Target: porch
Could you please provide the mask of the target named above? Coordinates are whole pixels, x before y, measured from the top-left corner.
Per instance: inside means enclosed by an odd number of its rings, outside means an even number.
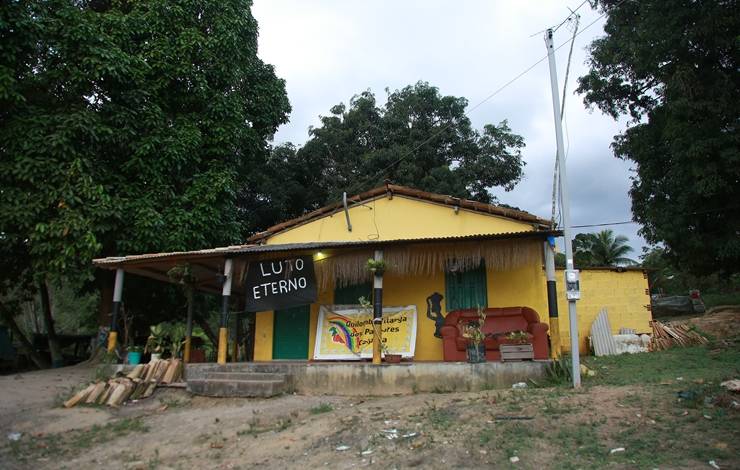
[[[208,392],[201,394],[219,396],[249,396],[250,383],[241,388],[236,385],[237,381],[271,381],[285,377],[284,388],[262,387],[258,384],[253,384],[255,392],[250,396],[272,396],[261,394],[263,390],[271,389],[279,392],[318,395],[326,394],[352,396],[383,396],[403,394],[473,391],[492,389],[511,388],[512,384],[520,382],[539,381],[545,377],[549,361],[501,362],[489,362],[474,364],[463,362],[403,362],[399,364],[389,364],[375,365],[370,362],[317,362],[295,361],[271,361],[267,362],[233,363],[221,365],[211,363],[189,364],[185,367],[185,377],[190,391],[199,392],[192,384],[210,381]],[[221,385],[213,386],[214,373],[223,377]]]

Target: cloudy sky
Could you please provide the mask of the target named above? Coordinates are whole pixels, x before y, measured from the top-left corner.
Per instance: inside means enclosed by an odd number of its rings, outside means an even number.
[[[281,127],[275,139],[276,143],[289,141],[299,145],[306,141],[308,127],[319,125],[319,116],[329,114],[329,108],[369,88],[382,103],[386,86],[392,90],[423,80],[439,88],[442,94],[467,97],[471,108],[546,55],[542,30],[560,23],[581,0],[489,0],[441,1],[255,0],[253,10],[260,27],[259,56],[276,67],[277,75],[286,80],[292,111],[289,123]],[[583,105],[581,97],[574,94],[577,77],[586,73],[586,46],[603,32],[603,19],[586,5],[579,9],[582,33],[576,38],[566,99],[567,156],[572,225],[619,222],[631,220],[629,196],[630,165],[615,158],[610,151],[611,140],[625,125]],[[468,114],[476,128],[508,118],[511,129],[525,138],[525,177],[511,192],[493,190],[499,200],[546,218],[550,217],[555,138],[548,66],[546,59],[522,77]],[[615,232],[628,236],[637,256],[644,242],[637,234],[637,224],[613,225]],[[568,48],[567,44],[556,52],[560,85],[562,91]],[[556,31],[555,46],[568,42],[573,31],[567,25]],[[602,228],[578,229],[596,231]]]

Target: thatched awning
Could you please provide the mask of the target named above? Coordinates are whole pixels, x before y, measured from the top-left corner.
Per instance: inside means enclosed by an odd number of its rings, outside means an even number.
[[[478,266],[483,259],[490,269],[505,270],[540,261],[542,254],[541,242],[549,236],[560,236],[560,231],[537,231],[438,238],[395,240],[382,241],[322,242],[266,245],[244,245],[185,252],[158,253],[96,259],[92,264],[103,269],[121,269],[130,273],[167,282],[174,282],[167,273],[176,266],[189,265],[196,280],[195,288],[205,292],[220,293],[224,261],[228,258],[234,259],[235,281],[232,288],[234,296],[244,292],[243,283],[249,261],[291,256],[323,254],[315,257],[316,276],[320,287],[325,288],[332,284],[341,285],[353,284],[369,280],[370,276],[365,266],[367,261],[378,248],[383,250],[388,273],[402,275],[427,275],[447,269],[451,266],[462,271]]]

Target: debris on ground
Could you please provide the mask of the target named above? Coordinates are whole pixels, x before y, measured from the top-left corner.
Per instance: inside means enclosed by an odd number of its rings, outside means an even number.
[[[624,452],[626,449],[623,447],[619,447],[610,450],[610,454],[616,454],[614,453]]]
[[[719,464],[718,466],[715,460],[711,460],[708,462],[710,466],[718,470],[720,469],[720,468]]]
[[[728,380],[721,383],[720,386],[728,390],[729,391],[737,393],[740,392],[740,379],[731,379],[733,380]]]
[[[11,441],[18,441],[21,439],[22,435],[22,433],[16,432],[10,432],[12,433],[8,433],[7,438]]]
[[[516,456],[513,456],[509,459],[511,463],[515,463],[519,462],[520,458]]]
[[[178,359],[162,360],[153,360],[147,364],[138,364],[128,375],[115,376],[109,380],[93,383],[76,393],[62,404],[66,408],[71,408],[81,403],[105,405],[114,407],[118,407],[129,399],[136,400],[150,397],[154,392],[157,386],[171,384],[182,379],[183,363]]]
[[[650,321],[653,331],[649,347],[650,351],[658,351],[668,349],[674,346],[685,346],[707,344],[708,340],[704,336],[693,330],[688,326],[684,324],[667,325],[657,321]]]
[[[512,385],[512,389],[525,389],[527,388],[527,384],[524,382],[519,382]]]

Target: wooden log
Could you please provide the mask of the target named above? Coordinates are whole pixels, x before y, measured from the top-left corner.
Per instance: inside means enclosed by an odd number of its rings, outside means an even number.
[[[102,381],[97,383],[86,399],[86,404],[92,404],[96,402],[100,396],[105,390],[107,383]]]
[[[134,379],[140,377],[145,367],[143,364],[138,364],[126,377],[130,379]]]
[[[143,398],[147,398],[151,396],[154,392],[156,388],[157,384],[157,382],[155,381],[151,381],[147,383],[147,387],[146,388],[141,396]]]
[[[110,396],[106,404],[113,407],[117,407],[121,405],[131,393],[133,387],[131,381],[124,380],[116,383],[115,387]]]
[[[179,379],[181,366],[181,361],[178,359],[172,359],[169,365],[162,378],[161,382],[165,384],[169,384]]]
[[[148,364],[148,368],[146,376],[144,376],[144,379],[148,381],[151,380],[158,367],[159,363],[163,362],[161,361],[163,360],[153,360]]]
[[[111,380],[106,383],[106,387],[104,391],[100,396],[97,402],[98,404],[103,405],[106,403],[113,389],[113,381]]]
[[[71,397],[71,398],[64,402],[63,406],[66,408],[70,408],[75,406],[81,401],[86,398],[89,393],[95,388],[95,384],[91,384],[84,389],[79,391]]]

